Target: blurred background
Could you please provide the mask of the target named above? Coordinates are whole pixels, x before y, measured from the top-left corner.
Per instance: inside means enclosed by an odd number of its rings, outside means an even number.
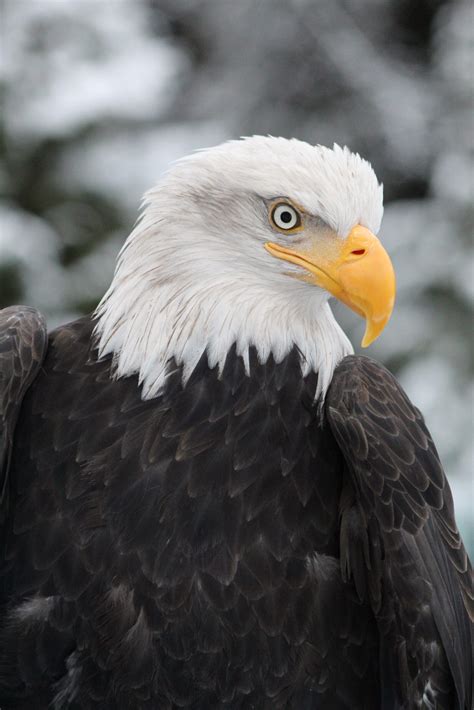
[[[386,209],[381,235],[394,262],[398,278],[398,300],[392,322],[368,354],[383,361],[398,376],[411,397],[424,413],[453,486],[459,523],[471,553],[474,549],[473,502],[473,413],[472,300],[474,284],[472,253],[473,133],[472,108],[474,20],[471,2],[460,0],[4,0],[1,4],[1,53],[0,84],[3,103],[0,131],[0,182],[3,195],[0,208],[0,307],[21,301],[43,310],[51,327],[92,310],[111,280],[116,253],[134,224],[143,192],[154,184],[169,162],[195,149],[247,134],[291,135],[318,144],[344,143],[370,160],[385,188]],[[360,341],[364,325],[341,305],[333,305],[337,317],[356,344]]]

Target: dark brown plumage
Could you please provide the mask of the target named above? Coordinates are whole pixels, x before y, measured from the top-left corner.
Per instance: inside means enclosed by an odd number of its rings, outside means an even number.
[[[176,367],[161,396],[142,402],[137,377],[111,380],[111,359],[97,360],[89,317],[60,328],[46,339],[44,322],[34,310],[18,307],[0,313],[0,468],[3,484],[0,562],[0,708],[132,709],[255,710],[371,710],[420,707],[468,710],[471,705],[472,573],[455,524],[450,491],[433,444],[421,416],[386,369],[366,358],[346,357],[337,369],[323,408],[313,401],[317,375],[302,378],[296,350],[280,363],[251,361],[250,376],[246,376],[241,358],[230,350],[221,378],[203,357],[185,387]]]

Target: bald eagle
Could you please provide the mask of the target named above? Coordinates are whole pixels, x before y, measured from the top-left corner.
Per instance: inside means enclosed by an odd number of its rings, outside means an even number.
[[[280,138],[252,137],[199,152],[176,163],[148,195],[142,216],[120,253],[112,284],[95,313],[48,333],[42,316],[32,307],[9,307],[0,314],[0,708],[136,710],[389,710],[419,708],[471,710],[473,589],[471,568],[455,522],[450,489],[424,420],[389,371],[369,358],[356,356],[327,304],[333,295],[366,319],[363,346],[371,343],[385,327],[394,305],[395,279],[390,259],[376,236],[382,217],[382,190],[370,165],[347,148],[328,148]]]

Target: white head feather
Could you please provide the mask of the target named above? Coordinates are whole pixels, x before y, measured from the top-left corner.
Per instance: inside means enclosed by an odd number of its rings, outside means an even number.
[[[343,239],[357,223],[377,234],[383,213],[382,189],[369,163],[346,148],[313,146],[299,140],[256,136],[200,151],[177,162],[155,187],[146,194],[142,217],[122,248],[112,283],[96,311],[99,356],[113,353],[117,378],[138,373],[144,398],[152,398],[161,392],[172,360],[183,367],[183,378],[186,382],[205,350],[211,367],[222,369],[228,352],[234,343],[249,370],[249,346],[255,347],[260,361],[265,362],[270,354],[279,362],[296,346],[300,351],[303,376],[312,370],[319,372],[317,396],[325,393],[338,362],[353,350],[350,343],[335,321],[328,303],[329,294],[320,288],[288,277],[288,264],[272,257],[264,248],[264,242],[274,239],[264,200],[285,196],[325,222]]]

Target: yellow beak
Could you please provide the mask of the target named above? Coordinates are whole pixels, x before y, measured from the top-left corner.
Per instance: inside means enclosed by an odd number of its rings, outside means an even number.
[[[366,348],[378,337],[385,327],[391,315],[395,300],[396,285],[393,267],[389,256],[375,235],[362,225],[356,225],[345,240],[316,238],[309,247],[297,251],[272,242],[265,243],[266,250],[274,256],[300,266],[310,272],[303,279],[322,287],[358,314],[366,319],[366,329],[361,345]]]

